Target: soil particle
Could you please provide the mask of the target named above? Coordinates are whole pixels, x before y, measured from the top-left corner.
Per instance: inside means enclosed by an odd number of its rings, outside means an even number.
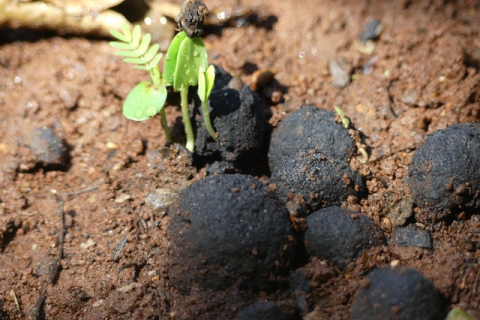
[[[297,211],[298,214],[307,213],[317,210],[322,207],[329,206],[338,205],[347,200],[349,196],[354,196],[359,200],[365,189],[365,184],[361,176],[350,167],[343,162],[335,159],[330,159],[324,156],[321,152],[315,150],[301,151],[294,155],[286,155],[284,159],[276,164],[272,171],[271,182],[275,183],[277,195],[282,202],[286,204],[291,201],[300,206]]]
[[[353,303],[351,314],[351,320],[374,319],[412,319],[433,320],[442,319],[446,314],[445,309],[433,284],[420,273],[412,268],[406,267],[387,267],[376,269],[369,274],[366,279],[360,287]]]
[[[207,161],[216,160],[223,160],[240,165],[253,162],[259,153],[262,147],[265,128],[264,106],[256,94],[252,91],[248,85],[244,84],[241,80],[224,74],[220,67],[216,66],[216,73],[221,75],[218,80],[214,79],[216,83],[209,98],[210,116],[212,123],[218,135],[217,141],[213,140],[208,133],[206,127],[203,125],[204,121],[200,113],[200,108],[198,108],[198,115],[196,123],[196,137],[195,148],[197,157]],[[221,88],[217,89],[217,81]],[[226,85],[224,83],[229,79]]]
[[[238,316],[237,320],[292,320],[299,319],[292,313],[288,313],[284,311],[272,301],[268,301],[264,302],[257,302],[251,306],[242,311]]]
[[[352,69],[348,65],[344,59],[333,59],[329,61],[329,71],[332,78],[332,85],[335,87],[342,88],[346,87],[349,83],[351,79],[350,74]]]
[[[269,161],[272,172],[278,164],[281,163],[286,156],[294,156],[299,150],[306,149],[315,149],[320,153],[330,158],[346,162],[354,154],[355,148],[355,144],[348,132],[341,124],[334,121],[336,114],[333,112],[311,106],[305,106],[285,117],[279,126],[274,131],[272,135],[269,152]]]
[[[340,269],[344,269],[352,260],[359,256],[362,250],[374,245],[379,245],[385,242],[381,229],[372,222],[372,220],[365,216],[352,211],[337,207],[329,207],[315,212],[306,218],[308,226],[304,236],[306,249],[310,256],[315,256],[320,259],[325,259],[337,265]]]
[[[38,164],[49,165],[65,165],[68,159],[68,152],[66,143],[55,132],[51,127],[44,126],[33,129],[27,142],[28,147],[34,156]]]
[[[438,130],[428,137],[415,154],[409,169],[409,181],[414,203],[420,208],[416,213],[416,219],[422,222],[442,219],[456,209],[480,208],[480,124],[470,123],[468,124],[455,124],[444,130]]]
[[[432,249],[433,247],[432,243],[432,239],[428,230],[422,230],[411,223],[409,226],[396,228],[392,234],[392,242],[397,245],[405,247],[419,247],[423,248]]]
[[[171,240],[169,260],[170,264],[170,276],[173,282],[181,291],[188,292],[194,283],[199,284],[207,289],[223,290],[236,283],[241,289],[264,290],[272,290],[275,286],[273,275],[283,274],[289,270],[294,253],[295,244],[287,211],[280,206],[273,194],[267,192],[265,186],[252,177],[244,175],[219,175],[210,177],[192,184],[183,191],[177,204],[171,208],[171,221],[168,228],[168,234]]]
[[[366,42],[370,40],[377,40],[384,28],[380,21],[376,20],[372,20],[363,26],[362,32],[358,35],[358,39],[365,43]]]

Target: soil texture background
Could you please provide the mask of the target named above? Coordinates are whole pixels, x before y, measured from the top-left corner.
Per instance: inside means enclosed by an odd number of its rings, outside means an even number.
[[[0,29],[0,319],[223,319],[252,318],[251,314],[277,314],[279,319],[349,319],[356,293],[369,271],[394,264],[415,269],[433,284],[446,308],[460,307],[480,319],[480,209],[456,207],[438,219],[415,220],[415,213],[422,214],[413,202],[409,184],[409,169],[413,156],[429,134],[458,123],[480,122],[480,3],[476,1],[431,1],[208,0],[204,2],[220,21],[207,25],[203,37],[211,63],[217,64],[255,90],[264,107],[264,138],[253,165],[227,169],[251,175],[271,190],[267,156],[270,137],[284,118],[304,105],[331,110],[337,105],[350,118],[355,145],[363,146],[370,158],[355,152],[348,164],[364,178],[366,190],[359,197],[349,196],[340,206],[370,218],[384,234],[385,242],[364,248],[359,256],[341,269],[327,261],[311,257],[298,248],[291,275],[278,279],[281,284],[276,290],[251,292],[234,287],[224,291],[204,290],[193,285],[189,293],[178,289],[170,277],[168,259],[170,244],[168,207],[184,188],[207,177],[213,167],[187,154],[181,146],[185,143],[178,96],[170,99],[165,111],[176,144],[168,146],[158,116],[145,122],[133,122],[122,116],[122,104],[128,93],[138,82],[148,80],[148,74],[122,62],[106,39],[24,29]],[[413,231],[426,241],[405,247],[399,236]],[[292,229],[298,236],[306,227],[305,217],[291,217]],[[375,30],[363,30],[374,19]],[[398,232],[410,224],[409,232]]]

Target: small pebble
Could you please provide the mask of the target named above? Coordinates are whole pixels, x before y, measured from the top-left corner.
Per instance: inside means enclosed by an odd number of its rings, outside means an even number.
[[[38,162],[47,165],[62,165],[66,164],[68,157],[67,146],[65,142],[56,134],[52,128],[43,125],[42,127],[36,128],[32,131],[27,142],[28,147],[31,149],[32,153],[36,158]]]
[[[161,217],[167,214],[167,209],[177,200],[179,195],[178,192],[170,188],[158,188],[152,192],[147,195],[145,201],[148,207],[149,207],[153,214]]]
[[[415,225],[411,224],[405,227],[400,227],[395,229],[392,235],[392,242],[397,245],[405,247],[419,247],[423,248],[432,249],[433,248],[432,241],[430,234],[427,230],[422,230],[418,229]]]
[[[347,65],[343,60],[339,59],[333,59],[329,61],[329,71],[332,78],[332,85],[335,87],[342,88],[346,87],[351,80],[349,67]]]

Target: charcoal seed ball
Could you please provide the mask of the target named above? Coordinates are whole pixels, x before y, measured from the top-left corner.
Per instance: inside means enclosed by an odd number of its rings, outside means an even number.
[[[321,259],[325,259],[337,265],[340,269],[344,269],[348,264],[361,255],[362,250],[370,247],[374,245],[380,245],[386,243],[383,234],[380,228],[368,217],[353,211],[338,207],[328,207],[313,213],[305,219],[309,225],[304,235],[305,245],[307,251],[311,257],[315,256]]]
[[[169,276],[174,284],[183,292],[187,292],[195,283],[206,289],[223,290],[235,284],[241,289],[268,291],[275,288],[275,275],[284,275],[289,272],[294,253],[295,243],[290,224],[289,216],[284,207],[279,204],[274,194],[270,193],[262,183],[250,176],[237,174],[211,176],[190,185],[181,193],[178,203],[170,209],[170,220],[168,233],[171,243],[168,257],[170,266]]]
[[[213,140],[205,127],[203,116],[199,103],[197,103],[196,111],[198,115],[195,125],[196,129],[195,152],[197,157],[203,160],[221,160],[241,165],[251,163],[259,153],[262,148],[265,128],[264,106],[256,94],[238,78],[229,77],[222,68],[216,66],[216,73],[220,78],[215,80],[215,85],[208,102],[210,107],[210,117],[212,124],[218,135],[217,141]]]
[[[445,315],[445,309],[433,284],[420,273],[412,268],[406,267],[391,267],[389,266],[373,270],[362,282],[353,303],[351,314],[351,320],[358,320],[390,319],[401,320],[431,320],[444,319]]]
[[[439,220],[444,218],[455,209],[462,208],[480,208],[480,124],[474,123],[467,124],[455,124],[444,130],[438,130],[427,137],[425,141],[416,151],[409,169],[409,182],[414,202],[421,210],[416,215],[417,220],[422,222]]]
[[[238,316],[236,320],[293,320],[297,318],[294,313],[289,313],[283,310],[277,306],[275,302],[271,301],[266,301],[264,302],[257,302],[243,310]]]
[[[276,186],[277,195],[284,204],[294,201],[300,206],[299,213],[315,211],[322,207],[328,206],[339,205],[351,195],[360,198],[365,190],[365,184],[362,177],[344,162],[328,158],[316,150],[302,150],[293,156],[286,155],[283,161],[279,161],[272,171],[271,180]]]
[[[315,149],[326,156],[346,163],[350,157],[352,157],[355,151],[355,143],[343,125],[334,121],[336,114],[333,112],[311,106],[305,106],[288,115],[273,132],[270,145],[269,154],[269,161],[272,172],[278,164],[281,163],[284,157],[295,155],[299,150],[306,149]]]

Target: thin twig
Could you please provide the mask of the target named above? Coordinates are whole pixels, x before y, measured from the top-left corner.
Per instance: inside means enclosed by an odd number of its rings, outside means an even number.
[[[21,310],[19,302],[14,290],[12,288],[9,293],[13,297],[15,305],[16,305],[17,309],[18,310],[20,311]]]
[[[63,193],[60,195],[64,198],[68,198],[69,197],[78,195],[84,193],[90,192],[95,190],[99,188],[103,182],[103,179],[101,179],[98,185],[85,188],[80,190],[74,191],[67,193]]]
[[[40,295],[35,305],[31,311],[30,314],[33,319],[39,319],[41,314],[41,310],[43,306],[44,302],[46,298],[46,289],[49,285],[53,283],[58,274],[61,260],[63,255],[64,236],[66,232],[65,219],[65,214],[63,209],[64,205],[64,200],[60,200],[58,196],[56,196],[57,204],[57,212],[61,217],[62,230],[58,238],[58,244],[57,255],[55,259],[52,264],[51,270],[47,281],[43,287],[42,287]]]

